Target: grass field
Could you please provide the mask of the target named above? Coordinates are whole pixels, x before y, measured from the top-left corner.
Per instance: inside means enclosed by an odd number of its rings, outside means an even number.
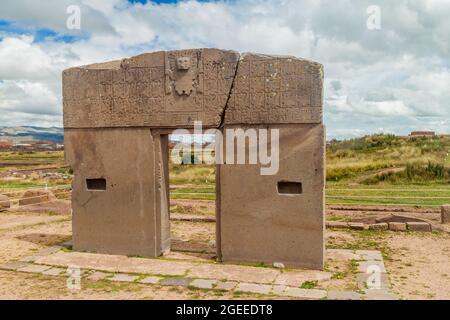
[[[327,204],[387,204],[432,206],[450,203],[450,157],[448,153],[450,149],[450,137],[437,137],[433,139],[417,139],[413,140],[389,135],[377,135],[340,142],[332,141],[327,145],[327,171],[326,200]],[[171,199],[194,199],[215,200],[215,166],[207,165],[170,165]],[[63,152],[38,152],[34,153],[0,152],[0,173],[13,168],[22,169],[38,166],[63,166]],[[67,184],[67,182],[35,180],[31,179],[15,180],[0,178],[0,190],[18,189]]]

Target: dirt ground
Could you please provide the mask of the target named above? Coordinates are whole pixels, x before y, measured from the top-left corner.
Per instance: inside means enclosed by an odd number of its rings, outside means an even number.
[[[374,231],[327,230],[326,235],[327,248],[364,249],[382,250],[393,290],[400,299],[450,299],[450,235],[446,233],[426,233]],[[262,299],[267,297],[260,295],[244,294],[233,292],[221,292],[198,290],[181,287],[170,287],[135,284],[119,284],[106,281],[93,282],[83,279],[81,291],[71,291],[66,288],[66,277],[55,277],[7,271],[0,271],[0,298],[5,299],[178,299]],[[10,262],[32,254],[48,246],[68,241],[71,237],[71,224],[70,217],[64,216],[29,213],[9,213],[1,212],[0,217],[0,263]],[[215,223],[185,222],[171,222],[174,244],[180,243],[192,245],[193,251],[198,250],[205,256],[209,252],[214,252]],[[327,265],[328,271],[333,272],[339,265]],[[184,256],[179,252],[173,252],[173,257]],[[338,286],[346,287],[347,283],[343,282],[341,286],[337,280]],[[212,253],[205,258],[213,258]]]

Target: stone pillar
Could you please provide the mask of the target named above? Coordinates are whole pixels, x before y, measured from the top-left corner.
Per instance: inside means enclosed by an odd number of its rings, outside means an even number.
[[[450,205],[443,205],[441,208],[441,222],[445,224],[446,223],[450,223]]]
[[[289,125],[271,126],[267,129],[280,129],[279,171],[272,175],[261,175],[261,165],[243,165],[227,163],[218,167],[218,200],[217,204],[219,257],[224,261],[259,263],[263,262],[270,265],[276,262],[282,263],[287,267],[300,267],[323,270],[324,248],[323,234],[324,228],[324,129],[322,125],[305,124],[293,126]]]
[[[114,129],[65,129],[65,140],[66,159],[74,171],[72,199],[73,221],[73,246],[75,250],[128,255],[160,256],[170,245],[167,178],[168,180],[167,164],[167,136],[160,136],[145,128],[116,128]]]

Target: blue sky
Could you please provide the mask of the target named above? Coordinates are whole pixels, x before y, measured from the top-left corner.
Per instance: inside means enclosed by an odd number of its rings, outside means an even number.
[[[148,51],[204,47],[215,47],[240,51],[292,55],[321,62],[325,68],[324,116],[328,137],[352,137],[378,132],[405,134],[413,130],[434,130],[440,132],[449,132],[450,124],[450,42],[450,2],[443,0],[404,0],[395,2],[387,0],[339,0],[331,1],[296,0],[188,1],[74,0],[18,0],[0,2],[0,125],[27,125],[62,126],[61,87],[61,71],[68,67],[126,57]],[[81,16],[81,30],[67,29],[68,6],[79,5]],[[369,30],[366,23],[370,17],[366,10],[374,3],[380,10],[380,29]]]

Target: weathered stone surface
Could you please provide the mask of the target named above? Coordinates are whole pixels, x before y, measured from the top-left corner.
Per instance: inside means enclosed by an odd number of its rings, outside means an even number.
[[[0,194],[0,211],[2,211],[10,208],[11,206],[11,204],[8,196]]]
[[[66,267],[70,265],[76,265],[83,269],[90,269],[108,272],[121,273],[157,274],[162,274],[170,276],[179,276],[183,275],[195,265],[189,262],[179,261],[179,262],[156,259],[130,258],[125,256],[96,254],[77,252],[59,252],[48,256],[39,258],[35,263]]]
[[[381,252],[376,250],[356,250],[355,253],[360,256],[362,260],[368,260],[383,261],[383,257]]]
[[[235,289],[235,291],[248,292],[262,294],[268,294],[270,293],[272,289],[272,285],[258,284],[251,283],[247,283],[241,282],[243,283],[239,283]]]
[[[66,272],[66,269],[60,268],[53,268],[55,267],[51,268],[42,272],[43,275],[58,276]]]
[[[155,276],[149,276],[140,280],[139,282],[145,284],[158,284],[160,280],[164,279],[163,278]]]
[[[351,222],[349,223],[348,224],[350,228],[350,229],[355,230],[364,230],[368,228],[364,223]]]
[[[225,124],[247,124],[302,123],[322,123],[323,68],[320,64],[292,57],[270,56],[250,53],[242,55],[238,67],[237,72],[225,118]]]
[[[221,280],[223,279],[242,282],[263,283],[272,283],[281,272],[279,270],[267,268],[262,268],[247,266],[243,266],[226,264],[222,265],[218,264],[200,264],[195,266],[188,272],[188,276],[195,278],[200,278],[217,279]]]
[[[406,223],[400,222],[390,222],[389,225],[389,230],[394,231],[407,231],[407,228]]]
[[[323,235],[324,231],[324,129],[322,125],[303,125],[294,126],[277,126],[280,136],[279,171],[272,175],[261,175],[261,165],[238,165],[228,164],[219,166],[217,175],[218,187],[218,204],[217,213],[219,217],[217,224],[220,246],[219,257],[224,261],[237,261],[255,263],[263,262],[271,266],[275,262],[281,262],[287,267],[299,267],[315,269],[323,269],[324,247]],[[302,187],[301,194],[282,194],[277,189],[278,183],[285,181],[301,183]]]
[[[159,283],[162,285],[166,285],[183,286],[188,286],[193,280],[190,278],[184,278],[178,277],[176,278],[166,278],[162,279]]]
[[[89,280],[96,281],[103,280],[111,276],[112,276],[112,274],[99,271],[95,271],[86,278]]]
[[[408,230],[412,231],[425,232],[431,232],[431,226],[429,223],[423,222],[406,222]]]
[[[192,127],[194,121],[202,121],[204,126],[217,127],[221,121],[221,115],[227,102],[235,75],[239,56],[237,52],[212,49],[195,49],[175,51],[147,53],[120,61],[86,66],[68,69],[63,72],[64,120],[64,128],[127,127]],[[191,61],[188,69],[180,69],[176,59],[185,57]]]
[[[226,107],[225,122],[229,124],[322,123],[323,70],[321,64],[293,57],[272,56],[255,54],[240,54],[236,52],[213,49],[194,49],[187,50],[147,53],[127,59],[67,69],[63,73],[64,123],[65,128],[122,127],[183,127],[192,126],[194,120],[202,121],[205,126],[217,127],[221,121],[221,115]],[[253,110],[247,108],[251,105]]]
[[[322,299],[326,297],[328,293],[324,290],[312,289],[306,289],[291,287],[287,287],[283,294],[283,295],[287,296],[300,298],[307,299]]]
[[[238,283],[239,282],[233,281],[218,281],[216,286],[215,289],[222,290],[227,290],[227,291],[235,289]]]
[[[160,255],[170,247],[168,203],[168,168],[163,164],[168,156],[167,143],[167,136],[160,136],[147,129],[117,129],[111,129],[65,130],[65,145],[66,159],[75,171],[73,183],[72,199],[73,217],[73,250],[118,254],[146,256],[152,257]],[[104,179],[104,185],[99,187],[93,186],[90,190],[87,186],[88,179]],[[122,154],[126,149],[126,156]]]
[[[110,278],[108,278],[108,280],[118,282],[133,282],[138,279],[138,276],[134,275],[122,274],[115,274]]]
[[[347,261],[356,260],[360,260],[362,259],[361,255],[355,253],[354,250],[342,249],[327,249],[326,252],[326,259],[335,260],[342,260]]]
[[[22,196],[20,200],[19,198],[19,204],[20,206],[36,204],[46,203],[50,201],[56,201],[57,199],[51,190],[27,190]]]
[[[450,223],[450,205],[443,205],[441,208],[441,222],[444,223]]]
[[[347,291],[333,290],[329,290],[327,296],[328,300],[361,300],[361,294],[358,293],[353,291]]]
[[[307,281],[315,281],[322,282],[330,280],[332,276],[331,272],[317,271],[306,270],[302,271],[287,271],[282,273],[275,279],[274,284],[277,284],[297,287]]]
[[[338,228],[342,229],[349,228],[349,226],[348,222],[338,221],[326,221],[326,227],[329,228]]]
[[[168,136],[173,128],[192,128],[195,121],[202,121],[203,128],[238,129],[275,129],[280,131],[280,165],[272,175],[261,175],[261,165],[242,166],[229,163],[217,166],[217,256],[224,261],[281,263],[288,267],[323,268],[324,242],[324,149],[325,135],[322,123],[322,110],[323,70],[320,64],[292,57],[246,54],[214,49],[196,49],[148,53],[127,59],[68,69],[63,72],[63,93],[66,159],[74,171],[72,199],[73,217],[73,248],[76,250],[125,255],[160,256],[170,248],[168,184]],[[279,191],[293,183],[300,192]]]
[[[374,224],[371,224],[368,226],[369,230],[388,230],[389,228],[389,227],[388,223],[378,223]]]
[[[282,285],[273,285],[272,290],[272,294],[278,295],[282,295],[285,291],[287,287],[288,286]]]
[[[391,292],[386,290],[380,289],[382,290],[373,289],[371,290],[366,290],[365,295],[365,299],[368,300],[397,300],[397,297]]]
[[[215,285],[216,285],[218,281],[216,280],[194,279],[189,285],[196,288],[207,289],[213,289]]]
[[[19,261],[18,262],[14,262],[8,263],[1,265],[0,264],[0,269],[5,270],[15,271],[19,269],[31,265],[27,262]]]
[[[20,272],[35,273],[41,273],[51,268],[50,266],[29,264],[31,265],[29,265],[18,269],[16,270]]]

